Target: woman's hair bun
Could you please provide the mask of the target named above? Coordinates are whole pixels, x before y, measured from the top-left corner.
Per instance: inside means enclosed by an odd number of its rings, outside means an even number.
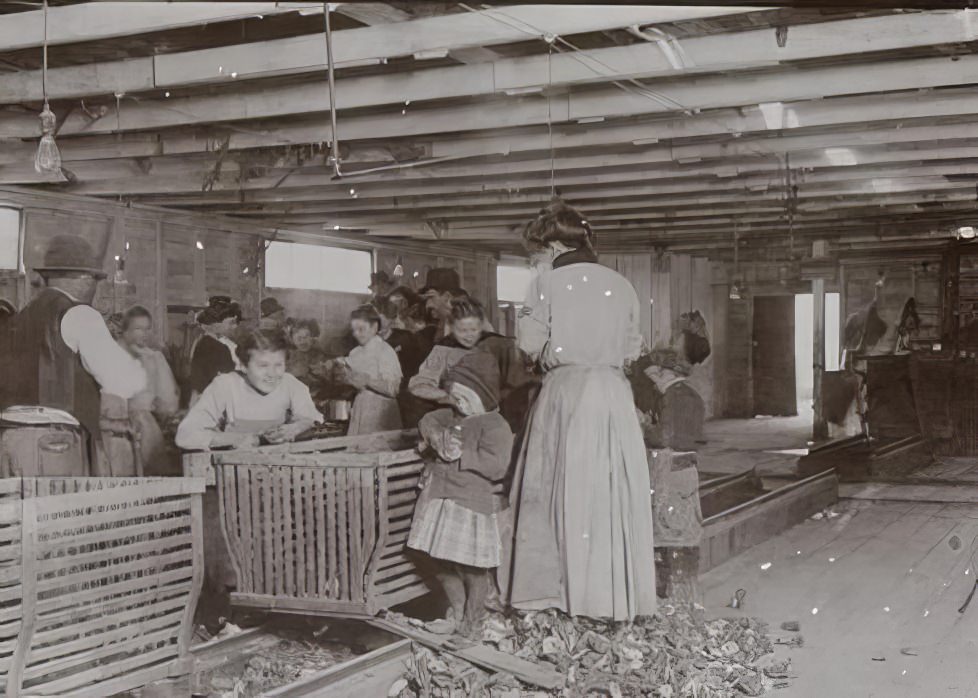
[[[560,242],[572,248],[593,248],[594,234],[585,216],[559,198],[555,198],[547,207],[541,210],[537,217],[528,223],[524,230],[523,236],[526,246],[532,248],[544,247],[553,242]]]

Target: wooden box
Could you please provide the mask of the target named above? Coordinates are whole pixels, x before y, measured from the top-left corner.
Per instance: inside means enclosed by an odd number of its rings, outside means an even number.
[[[279,611],[365,617],[428,593],[428,588],[404,552],[418,494],[418,484],[424,465],[415,448],[417,438],[414,432],[391,432],[360,437],[346,437],[211,454],[219,497],[222,526],[239,583],[230,598],[235,605]]]
[[[194,613],[203,577],[201,495],[205,488],[202,480],[182,478],[11,478],[0,480],[0,683],[7,696],[106,696],[191,671],[190,646]]]

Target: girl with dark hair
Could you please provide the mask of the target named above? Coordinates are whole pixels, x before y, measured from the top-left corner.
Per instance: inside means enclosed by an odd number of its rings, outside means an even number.
[[[119,324],[120,334],[117,340],[120,346],[139,360],[147,375],[146,388],[128,400],[129,418],[138,426],[140,434],[139,447],[145,475],[151,476],[174,475],[180,474],[179,460],[164,439],[161,427],[176,413],[179,405],[179,393],[174,376],[166,359],[161,352],[148,345],[152,337],[153,323],[152,315],[146,308],[137,305],[130,308],[122,315]]]
[[[510,501],[514,528],[508,562],[499,569],[504,599],[519,610],[558,609],[571,615],[625,620],[652,615],[656,607],[649,472],[641,428],[623,365],[639,356],[642,340],[639,330],[639,300],[626,278],[596,262],[591,229],[581,214],[557,200],[528,225],[523,236],[528,247],[548,254],[553,268],[543,271],[519,319],[520,345],[546,372],[540,392],[531,410],[513,478]]]
[[[323,351],[317,346],[317,341],[320,335],[320,326],[314,319],[301,319],[295,321],[290,327],[290,336],[292,347],[288,357],[287,370],[293,375],[308,386],[315,393],[317,388],[321,385],[324,377],[321,372],[321,368],[326,358]]]
[[[356,388],[358,392],[351,409],[348,435],[355,435],[400,429],[402,422],[397,397],[400,391],[402,372],[397,353],[380,335],[382,318],[372,305],[365,305],[351,312],[351,331],[358,344],[346,358],[331,362],[337,369],[338,381]]]
[[[417,419],[424,414],[441,406],[451,404],[451,397],[441,384],[444,374],[464,356],[473,351],[484,351],[490,353],[497,361],[501,378],[501,412],[515,433],[519,431],[525,409],[524,401],[512,399],[515,389],[526,385],[532,378],[525,357],[517,347],[514,340],[485,330],[486,314],[481,304],[467,295],[451,301],[450,324],[450,334],[435,344],[408,386],[410,394],[416,399],[414,409],[419,412]]]
[[[205,333],[197,342],[191,352],[190,388],[191,392],[190,405],[194,404],[199,396],[216,376],[242,368],[235,355],[236,344],[232,339],[242,315],[240,305],[226,296],[212,296],[207,307],[196,315],[196,321]]]
[[[244,369],[219,375],[208,386],[180,424],[176,436],[177,446],[190,450],[203,450],[226,447],[239,448],[258,445],[262,440],[272,443],[281,443],[294,440],[298,435],[323,419],[313,404],[308,388],[285,370],[288,348],[288,341],[280,330],[256,330],[246,333],[236,348],[237,357]]]

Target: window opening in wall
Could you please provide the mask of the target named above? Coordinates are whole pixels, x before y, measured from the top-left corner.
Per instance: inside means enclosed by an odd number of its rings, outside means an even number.
[[[370,276],[373,270],[372,254],[367,251],[289,242],[272,242],[265,252],[265,286],[272,288],[284,288],[341,292],[365,295],[369,293]]]
[[[500,324],[499,331],[508,336],[517,336],[517,326],[516,319],[524,301],[532,277],[532,273],[529,267],[520,265],[497,265],[497,294]]]
[[[0,270],[22,271],[21,221],[22,211],[16,208],[0,205]]]

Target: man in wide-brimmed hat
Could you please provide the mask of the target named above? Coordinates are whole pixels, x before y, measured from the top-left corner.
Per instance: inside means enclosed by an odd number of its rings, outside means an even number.
[[[419,294],[424,301],[429,321],[428,326],[416,333],[423,345],[429,350],[439,341],[450,334],[450,322],[453,300],[466,298],[470,295],[461,287],[459,273],[453,268],[433,268],[427,272],[425,286],[420,289]],[[492,332],[493,328],[490,322],[486,319],[483,329],[487,332]]]
[[[0,409],[15,405],[35,405],[61,409],[75,417],[89,434],[88,463],[79,465],[77,475],[104,474],[97,465],[96,448],[101,440],[100,418],[108,405],[118,406],[124,415],[126,401],[145,386],[146,376],[140,362],[120,347],[113,339],[101,314],[91,304],[99,281],[107,276],[88,241],[77,235],[58,235],[51,239],[41,265],[34,268],[44,281],[44,288],[24,309],[4,323],[2,352],[6,359],[0,367]]]

